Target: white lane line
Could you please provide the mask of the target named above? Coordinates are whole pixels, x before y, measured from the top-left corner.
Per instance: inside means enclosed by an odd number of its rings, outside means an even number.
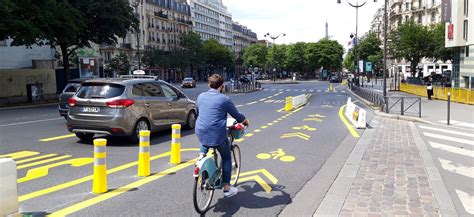
[[[471,214],[472,215],[474,215],[474,196],[471,196],[467,193],[463,191],[456,189],[455,190],[460,200],[464,207],[465,211]]]
[[[317,90],[317,92],[321,92],[321,90]]]
[[[452,130],[449,130],[440,128],[436,128],[422,125],[420,125],[420,128],[429,130],[442,132],[452,134],[468,137],[470,137],[474,138],[474,133],[465,133]]]
[[[423,132],[424,135],[428,137],[439,139],[446,140],[450,141],[455,142],[461,143],[469,145],[474,146],[474,141],[465,139],[461,139],[453,137],[441,135],[430,133]]]
[[[299,91],[299,89],[295,89],[292,91]]]
[[[280,89],[277,91],[284,91],[284,89]]]
[[[276,89],[272,89],[271,91],[276,91]]]
[[[382,93],[383,91],[382,90],[374,89],[373,88],[374,91]]]
[[[341,93],[345,93],[347,91],[341,91]]]
[[[449,160],[438,158],[439,162],[440,161],[442,168],[446,170],[460,175],[465,176],[469,178],[474,179],[474,167],[470,167],[462,165],[458,164],[460,163],[455,163]]]
[[[0,125],[0,127],[12,126],[17,125],[27,124],[41,122],[56,120],[62,119],[64,120],[63,116],[58,118],[45,119],[32,121],[19,122],[15,123],[7,124]]]
[[[474,124],[472,123],[462,122],[454,120],[450,120],[450,124],[452,125],[464,127],[473,128],[474,130]],[[447,121],[448,120],[443,120],[445,121],[438,121],[441,123],[445,123],[446,125]]]
[[[429,142],[432,147],[440,150],[449,152],[465,156],[470,157],[474,157],[474,151],[466,149],[456,147],[443,144],[429,141]]]
[[[301,90],[304,92],[307,90],[305,89]]]
[[[314,92],[313,88],[312,90],[311,88],[310,92]]]
[[[286,91],[291,91],[291,89],[286,89]]]

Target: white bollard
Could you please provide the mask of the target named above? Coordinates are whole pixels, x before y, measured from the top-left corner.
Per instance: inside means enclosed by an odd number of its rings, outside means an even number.
[[[17,214],[19,210],[18,194],[17,189],[17,170],[15,161],[9,158],[1,158],[0,161],[0,216],[5,216],[10,215]]]

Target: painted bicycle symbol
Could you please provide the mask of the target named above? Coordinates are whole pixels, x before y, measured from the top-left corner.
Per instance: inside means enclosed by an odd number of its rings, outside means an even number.
[[[280,161],[287,162],[291,162],[295,160],[296,159],[295,157],[290,155],[286,155],[283,149],[276,149],[278,150],[267,153],[261,153],[256,155],[257,158],[264,160],[272,158],[274,160],[279,158]]]

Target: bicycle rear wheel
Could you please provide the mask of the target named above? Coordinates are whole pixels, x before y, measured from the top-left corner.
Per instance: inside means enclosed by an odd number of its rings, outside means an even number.
[[[237,186],[238,180],[240,175],[241,165],[241,154],[240,149],[238,145],[234,144],[233,146],[232,144],[232,175],[231,179],[230,184],[234,186]]]
[[[193,192],[193,203],[196,211],[200,214],[205,214],[205,213],[208,209],[211,203],[213,196],[214,192],[214,188],[210,187],[208,182],[209,180],[208,174],[204,172],[199,176],[195,178],[195,180]]]

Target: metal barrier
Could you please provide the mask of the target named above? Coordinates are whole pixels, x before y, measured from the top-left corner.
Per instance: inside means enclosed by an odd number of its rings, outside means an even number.
[[[385,112],[388,113],[392,112],[393,113],[400,113],[400,115],[413,115],[413,114],[417,115],[421,118],[421,98],[419,97],[385,97]],[[396,106],[399,105],[400,107]]]
[[[461,88],[455,88],[443,87],[433,86],[433,99],[448,100],[448,93],[451,93],[451,101],[461,103],[474,105],[474,91],[472,90]],[[424,97],[427,97],[427,90],[426,86],[402,83],[400,86],[401,91],[413,94]]]
[[[381,106],[380,107],[384,106],[385,102],[383,96],[383,95],[376,93],[376,92],[361,88],[354,85],[352,85],[351,89],[353,93],[361,97],[377,106]]]
[[[254,91],[260,89],[261,89],[261,84],[260,82],[250,83],[240,83],[236,82],[238,83],[227,84],[225,87],[224,91],[230,93],[242,93]]]

